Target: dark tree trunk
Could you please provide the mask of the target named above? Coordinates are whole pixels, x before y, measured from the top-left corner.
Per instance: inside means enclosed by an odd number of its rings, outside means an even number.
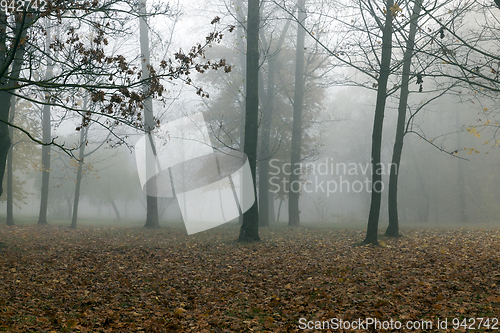
[[[390,171],[389,185],[388,202],[389,224],[385,234],[387,236],[396,237],[400,236],[399,229],[399,223],[397,202],[398,190],[398,181],[403,144],[405,132],[407,106],[409,91],[409,84],[411,65],[414,49],[415,37],[417,29],[417,24],[421,9],[421,0],[415,0],[413,11],[411,18],[410,27],[404,58],[402,81],[398,111],[398,116],[396,136],[393,151],[392,161]]]
[[[146,186],[148,187],[147,192],[148,194],[146,199],[147,207],[147,213],[145,227],[151,228],[155,228],[159,227],[158,200],[155,194],[156,192],[156,182],[149,180]],[[143,15],[140,19],[140,37],[141,51],[143,59],[142,64],[142,78],[146,80],[150,77],[150,72],[148,67],[150,63],[150,56],[148,32],[148,28],[145,17]],[[153,106],[151,98],[147,98],[144,102],[144,117],[145,127],[148,133],[155,128],[155,124],[153,110]],[[142,0],[140,4],[140,13],[144,15],[146,14],[146,1]],[[154,163],[156,156],[147,156],[146,163]],[[144,90],[148,90],[148,86],[145,86]],[[151,140],[151,144],[154,144],[154,140]],[[152,168],[154,171],[154,166]]]
[[[7,166],[7,217],[6,224],[10,226],[15,225],[13,213],[13,205],[14,207],[13,198],[13,146],[12,144],[8,151]],[[9,122],[13,123],[15,115],[15,96],[11,100],[12,105],[11,106],[11,113],[9,117]],[[13,128],[9,126],[9,137],[13,139]]]
[[[42,176],[41,199],[38,223],[40,225],[44,225],[48,224],[47,219],[50,172],[50,164],[51,158],[50,154],[51,148],[48,144],[52,141],[51,132],[51,108],[50,104],[51,100],[51,96],[48,92],[46,96],[46,101],[48,104],[44,105],[42,113],[42,127],[43,143],[48,145],[42,146]],[[49,80],[53,75],[53,64],[49,61],[46,71],[46,79]],[[47,29],[47,36],[46,38],[47,50],[50,50],[51,36],[50,29]]]
[[[371,200],[366,237],[363,243],[366,243],[378,245],[378,228],[381,204],[381,198],[383,185],[382,180],[381,149],[383,124],[387,93],[387,84],[390,72],[390,68],[392,51],[392,17],[391,10],[386,11],[385,25],[383,29],[381,65],[378,83],[377,97],[372,137],[372,150],[371,154],[372,164],[372,179]],[[394,4],[394,0],[387,0],[387,8],[391,8]]]
[[[23,61],[26,43],[19,44],[14,59],[12,63],[8,63],[8,57],[6,41],[7,21],[7,16],[5,12],[0,11],[0,68],[7,70],[11,64],[12,64],[12,70],[7,81],[5,76],[6,72],[2,72],[2,79],[3,83],[0,83],[0,87],[4,89],[14,87],[20,72]],[[9,149],[11,145],[11,137],[9,134],[9,128],[8,124],[11,105],[11,100],[12,96],[8,90],[0,90],[0,176],[0,196],[3,192],[3,181]],[[19,37],[18,41],[26,37],[26,33],[25,27],[31,23],[32,19],[23,16],[16,24],[16,31]]]
[[[248,0],[247,39],[247,56],[246,79],[246,109],[244,141],[244,152],[247,156],[251,171],[255,201],[251,208],[244,213],[238,240],[242,242],[260,241],[258,230],[259,224],[259,219],[256,188],[256,164],[258,136],[258,107],[259,103],[258,94],[259,52],[258,44],[259,40],[259,27],[260,21],[259,4],[259,0]]]
[[[305,11],[305,0],[300,0],[298,4],[298,17],[297,40],[294,96],[293,107],[292,145],[291,148],[291,173],[289,183],[289,202],[288,206],[289,214],[288,226],[296,226],[300,225],[300,212],[299,207],[300,187],[300,175],[301,171],[300,167],[301,157],[302,135],[302,115],[304,91],[304,52],[305,30],[302,26],[306,18]]]
[[[6,122],[8,122],[9,118],[9,112],[11,104],[11,94],[5,91],[0,91],[0,120],[3,120],[0,123],[0,180],[3,180],[4,175],[6,167],[6,163],[11,144],[11,138],[9,134],[9,127]],[[3,191],[2,181],[0,181],[0,196]]]

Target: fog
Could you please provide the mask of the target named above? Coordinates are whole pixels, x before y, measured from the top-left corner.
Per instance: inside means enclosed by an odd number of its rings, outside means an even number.
[[[476,91],[474,86],[458,85],[451,79],[424,76],[423,90],[418,92],[419,85],[411,80],[406,131],[399,173],[398,209],[401,225],[431,225],[495,223],[498,217],[499,178],[495,169],[499,158],[495,134],[498,128],[494,99],[486,93]],[[313,39],[313,34],[306,36],[306,56],[300,187],[300,222],[325,225],[346,224],[364,225],[370,208],[371,178],[371,151],[373,118],[377,97],[375,84],[370,84],[368,76],[329,57],[327,52],[337,40],[335,29],[345,30],[337,16],[329,21],[318,14],[322,7],[311,5],[306,28],[317,31],[330,22],[330,30]],[[200,12],[198,6],[180,2],[172,6],[173,17],[153,17],[149,20],[151,61],[157,64],[164,54],[170,56],[180,48],[186,49],[204,39],[204,35],[212,29],[210,22],[216,15],[222,17],[221,24],[235,24],[234,32],[226,32],[223,40],[207,49],[206,58],[223,59],[232,67],[230,72],[214,71],[193,75],[194,86],[202,88],[210,97],[200,97],[194,88],[181,83],[166,82],[167,96],[163,101],[153,101],[154,115],[164,124],[202,111],[209,130],[210,140],[215,150],[242,149],[240,139],[244,107],[245,81],[243,32],[238,25],[245,6],[234,5],[229,11],[223,6],[207,3],[209,10]],[[99,123],[89,125],[85,150],[94,152],[84,159],[79,214],[80,223],[142,226],[146,213],[146,199],[140,185],[133,147],[141,134],[128,126],[113,127],[113,134],[126,139],[118,146],[106,142],[111,137]],[[288,222],[288,193],[287,176],[290,171],[290,154],[294,80],[296,24],[286,28],[286,8],[270,4],[275,12],[263,12],[263,19],[267,20],[261,31],[261,94],[267,95],[269,69],[266,62],[274,57],[278,60],[276,68],[274,109],[269,158],[263,157],[262,146],[257,159],[268,161],[270,168],[269,190],[273,193],[273,218],[283,223]],[[40,148],[19,134],[19,143],[14,146],[14,213],[19,223],[31,223],[39,213],[41,177]],[[71,219],[74,201],[78,161],[57,147],[52,147],[48,215],[51,223],[64,224]],[[396,89],[387,99],[381,150],[383,190],[380,220],[382,228],[388,222],[387,191],[396,130],[399,93]],[[51,123],[54,141],[67,147],[79,147],[79,118],[54,107]],[[171,198],[159,198],[158,206],[161,225],[183,222],[178,200]],[[119,39],[114,42],[115,52],[138,53],[140,41],[137,32],[130,35],[128,44]],[[17,103],[19,117],[32,117],[27,114],[29,107],[21,99]],[[285,42],[278,53],[274,48],[282,30]],[[261,129],[266,102],[261,96],[260,125]],[[455,29],[457,34],[473,23],[462,24]],[[353,63],[367,61],[358,52]],[[480,12],[461,17],[461,22],[468,21],[463,17],[480,17]],[[395,74],[392,78],[395,87],[401,83]],[[436,23],[428,19],[426,29]],[[6,209],[3,204],[0,213],[6,215]],[[1,200],[7,200],[5,191]],[[396,48],[394,54],[403,52]]]

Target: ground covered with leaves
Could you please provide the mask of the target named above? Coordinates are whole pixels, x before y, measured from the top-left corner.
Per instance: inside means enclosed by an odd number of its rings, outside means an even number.
[[[235,242],[238,226],[226,226],[188,237],[182,228],[165,228],[150,230],[139,228],[83,227],[75,231],[65,227],[0,226],[0,239],[3,243],[0,252],[0,331],[19,332],[275,332],[292,332],[333,319],[351,321],[370,317],[382,321],[432,320],[435,333],[437,320],[448,318],[448,330],[453,331],[452,318],[500,318],[500,229],[403,229],[404,237],[397,239],[384,239],[380,247],[359,245],[365,231],[352,229],[300,228],[268,228],[261,231],[262,242],[254,244],[239,244]]]

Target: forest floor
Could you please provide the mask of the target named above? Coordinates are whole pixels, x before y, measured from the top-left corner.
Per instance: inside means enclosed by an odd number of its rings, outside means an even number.
[[[500,229],[452,229],[406,228],[402,230],[404,237],[393,239],[383,238],[379,247],[361,245],[365,231],[360,229],[298,228],[277,227],[261,229],[261,243],[239,244],[235,242],[238,232],[237,225],[224,226],[187,237],[183,228],[162,228],[155,230],[126,227],[81,227],[77,230],[59,226],[21,226],[9,227],[2,225],[0,229],[0,239],[3,243],[0,253],[0,331],[18,332],[294,332],[306,327],[320,329],[330,325],[330,332],[340,332],[333,324],[362,324],[361,329],[343,331],[350,332],[373,331],[374,326],[366,327],[367,318],[375,318],[382,325],[396,324],[433,325],[416,331],[447,331],[436,327],[439,321],[443,327],[446,318],[448,331],[474,329],[479,332],[500,327],[500,280]]]

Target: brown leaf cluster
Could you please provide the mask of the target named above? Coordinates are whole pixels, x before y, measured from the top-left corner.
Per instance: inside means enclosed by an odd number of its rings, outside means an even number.
[[[346,230],[295,228],[268,228],[261,231],[262,242],[254,244],[239,244],[234,241],[238,230],[236,226],[226,226],[188,237],[182,228],[166,228],[158,230],[146,230],[138,228],[82,228],[74,231],[64,227],[1,226],[0,239],[4,244],[0,251],[0,331],[19,332],[298,332],[298,319],[327,320],[334,318],[348,320],[371,317],[381,320],[433,320],[448,318],[500,317],[500,229],[403,229],[405,237],[398,239],[384,239],[379,247],[358,245],[364,234],[363,230]]]

